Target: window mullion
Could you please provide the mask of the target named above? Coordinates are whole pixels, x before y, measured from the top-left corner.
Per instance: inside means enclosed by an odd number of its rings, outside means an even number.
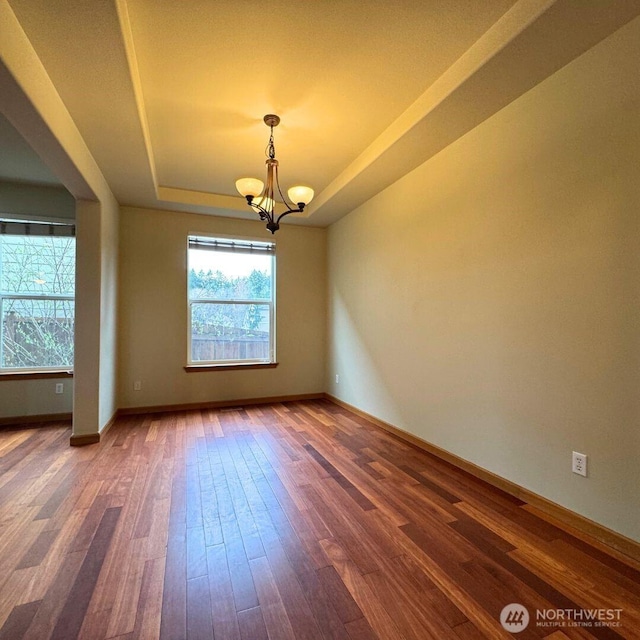
[[[17,294],[4,292],[0,292],[0,296],[8,298],[23,300],[66,300],[75,301],[75,295],[59,294]]]
[[[231,299],[209,298],[190,298],[189,301],[191,303],[203,303],[226,304],[260,305],[265,305],[270,304],[271,301],[267,299]]]

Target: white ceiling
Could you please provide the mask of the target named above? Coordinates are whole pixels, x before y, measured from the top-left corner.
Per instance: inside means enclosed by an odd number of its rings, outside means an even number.
[[[234,188],[235,179],[247,175],[263,178],[268,129],[261,120],[265,113],[279,113],[283,122],[274,132],[283,188],[300,183],[314,187],[317,196],[306,214],[293,222],[325,226],[423,162],[640,13],[640,2],[633,0],[482,0],[403,0],[393,1],[315,0],[311,2],[230,0],[10,0],[10,4],[119,202],[124,204],[254,218]]]

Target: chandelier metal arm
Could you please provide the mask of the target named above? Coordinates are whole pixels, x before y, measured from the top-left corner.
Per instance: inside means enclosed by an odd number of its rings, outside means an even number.
[[[277,223],[279,223],[280,219],[287,215],[291,214],[292,213],[302,213],[304,209],[304,205],[300,206],[296,209],[289,209],[286,211],[280,214],[277,219]]]
[[[278,166],[280,165],[275,165],[273,171],[275,179],[275,184],[277,188],[277,190],[281,197],[283,203],[287,206],[289,206],[286,199],[281,190],[279,183],[279,177]]]
[[[261,220],[268,222],[267,228],[274,227],[273,233],[278,229],[280,220],[287,215],[294,213],[302,213],[305,207],[304,203],[299,203],[297,208],[289,208],[283,212],[276,218],[273,215],[273,213],[258,204],[253,202],[253,196],[246,196],[247,202],[252,208],[258,212]]]
[[[304,204],[301,209],[299,203],[297,209],[291,208],[295,203],[291,202],[282,192],[279,182],[278,165],[274,165],[275,183],[282,202],[287,208],[287,210],[278,216],[277,221],[279,224],[280,219],[285,216],[291,213],[303,212]],[[272,213],[275,213],[275,206],[274,209]],[[274,200],[274,206],[275,204],[275,198]]]
[[[246,196],[247,201],[250,206],[259,213],[262,219],[269,217],[269,212],[265,208],[260,205],[253,202],[254,196]]]

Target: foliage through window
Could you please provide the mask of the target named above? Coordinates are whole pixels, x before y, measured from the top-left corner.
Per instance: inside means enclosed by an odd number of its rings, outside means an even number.
[[[17,227],[15,223],[1,223],[4,231],[0,236],[0,370],[26,370],[69,369],[73,367],[74,345],[75,240],[73,236],[39,235],[51,227],[47,225],[20,225],[29,232],[32,228],[41,230],[33,235],[14,235],[6,232],[6,226]]]
[[[275,359],[274,296],[274,279],[275,245],[271,243],[190,236],[188,240],[189,355],[189,364],[272,363]]]

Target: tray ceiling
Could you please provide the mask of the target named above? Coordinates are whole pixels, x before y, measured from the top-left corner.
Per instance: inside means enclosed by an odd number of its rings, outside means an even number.
[[[309,2],[234,0],[171,2],[152,0],[83,1],[77,0],[10,0],[10,4],[120,204],[254,218],[233,187],[238,176],[263,177],[268,130],[261,120],[265,113],[277,113],[283,119],[275,134],[283,188],[302,182],[315,188],[316,198],[305,214],[290,222],[325,226],[411,170],[640,13],[639,2],[586,3],[578,11],[571,1],[491,0],[484,2],[406,0],[392,3],[321,0]]]

